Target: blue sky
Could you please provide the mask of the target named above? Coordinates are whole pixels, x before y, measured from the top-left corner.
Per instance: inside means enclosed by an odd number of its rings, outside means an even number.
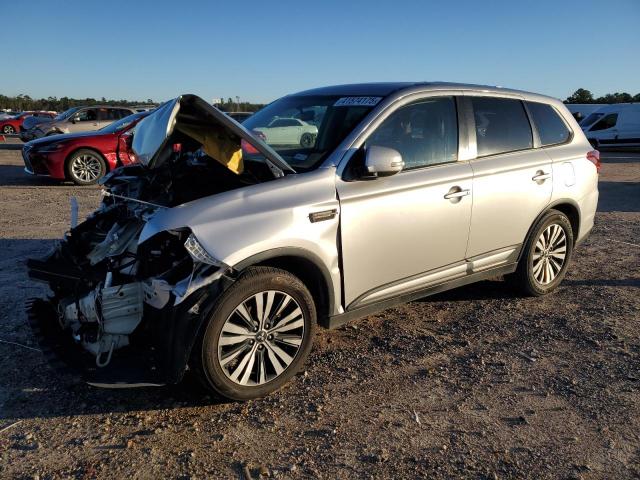
[[[266,102],[291,92],[323,85],[372,81],[407,81],[436,80],[497,85],[528,90],[564,98],[581,86],[597,95],[618,91],[640,93],[640,0],[468,1],[345,1],[170,1],[159,0],[65,1],[1,1],[0,93],[11,95],[22,93],[35,97],[57,96],[164,100],[185,93],[194,93],[206,98],[238,96],[245,101]]]

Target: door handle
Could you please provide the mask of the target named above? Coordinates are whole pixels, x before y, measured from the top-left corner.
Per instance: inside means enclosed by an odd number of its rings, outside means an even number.
[[[550,173],[546,173],[543,171],[539,171],[532,177],[532,181],[538,182],[541,183],[550,178],[551,178],[551,174]]]
[[[460,187],[452,187],[448,193],[444,195],[444,199],[450,200],[451,199],[458,199],[462,197],[467,196],[471,193],[469,189],[460,189]]]

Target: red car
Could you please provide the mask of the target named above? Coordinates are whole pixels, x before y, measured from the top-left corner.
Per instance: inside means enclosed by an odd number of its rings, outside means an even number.
[[[94,184],[108,172],[119,166],[134,163],[136,159],[131,149],[132,129],[139,121],[150,113],[146,111],[136,113],[116,121],[97,131],[48,136],[30,141],[24,145],[22,152],[26,172],[35,175],[45,175],[56,179],[69,180],[79,185],[85,185]]]
[[[31,116],[40,117],[53,118],[57,115],[53,112],[39,111],[26,111],[8,119],[2,120],[0,122],[0,131],[4,134],[12,134],[20,132],[24,121],[27,117]]]

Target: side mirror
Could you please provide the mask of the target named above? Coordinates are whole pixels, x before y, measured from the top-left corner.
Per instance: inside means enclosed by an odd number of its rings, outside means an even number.
[[[365,170],[364,174],[365,178],[375,178],[389,176],[399,173],[404,168],[404,162],[400,153],[394,149],[381,146],[373,145],[366,148],[365,156]]]

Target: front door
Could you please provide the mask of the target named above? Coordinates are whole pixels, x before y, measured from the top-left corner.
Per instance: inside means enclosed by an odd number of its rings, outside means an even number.
[[[70,132],[90,131],[97,130],[99,127],[97,115],[97,109],[93,108],[87,108],[82,110],[75,114],[72,118],[73,120],[68,123],[68,128]]]
[[[370,145],[380,145],[396,149],[402,156],[406,167],[397,175],[369,180],[354,178],[338,179],[337,184],[341,215],[340,233],[345,303],[348,309],[418,289],[430,283],[447,278],[456,271],[458,276],[464,274],[464,258],[468,238],[472,201],[472,171],[468,161],[458,161],[458,130],[455,99],[451,97],[430,97],[400,108],[389,116],[368,138],[361,150],[353,155],[345,172],[353,171]]]

